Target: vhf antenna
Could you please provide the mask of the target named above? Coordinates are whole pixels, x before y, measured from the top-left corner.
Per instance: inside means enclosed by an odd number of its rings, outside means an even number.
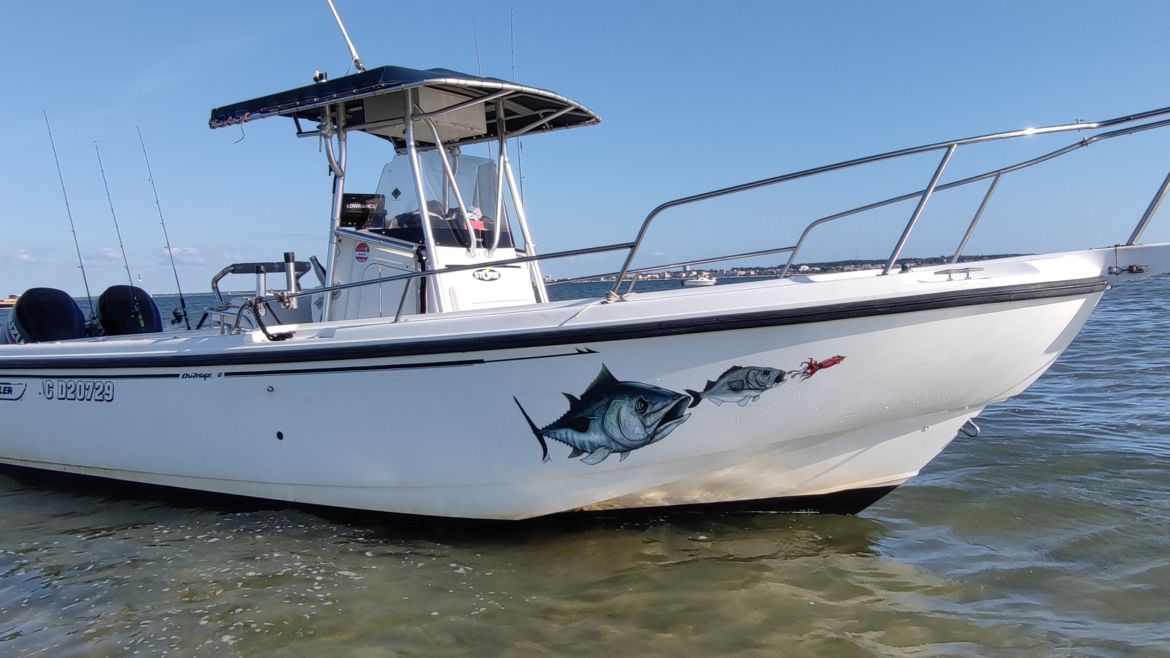
[[[342,20],[334,4],[333,0],[327,0],[329,6],[346,42],[355,68],[357,72],[364,72],[366,69],[360,58],[356,48],[350,37]]]
[[[483,71],[481,62],[477,28],[474,17],[472,17],[473,38],[475,49],[475,53],[477,69],[477,75],[483,78]],[[485,147],[489,161],[494,163],[494,159],[492,151],[492,142],[484,142]]]
[[[49,122],[46,111],[42,110],[45,119],[46,127],[48,132],[60,183],[77,255],[85,289],[90,312],[91,320],[95,315],[93,305],[92,296],[90,292],[74,224],[56,149]]]
[[[511,60],[513,84],[516,82],[515,43],[514,18],[514,4],[510,8],[509,20]],[[524,196],[524,180],[522,159],[523,149],[523,139],[517,136],[517,160],[519,184],[519,192],[522,200]]]

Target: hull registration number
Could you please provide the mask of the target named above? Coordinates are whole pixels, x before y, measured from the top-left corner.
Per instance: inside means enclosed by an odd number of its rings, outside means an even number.
[[[115,390],[114,382],[102,380],[44,380],[42,384],[42,392],[45,398],[51,400],[60,400],[94,402],[113,402]]]

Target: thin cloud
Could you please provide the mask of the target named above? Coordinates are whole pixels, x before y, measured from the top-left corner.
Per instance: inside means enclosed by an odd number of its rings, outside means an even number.
[[[225,266],[231,263],[248,260],[240,249],[227,247],[209,246],[198,247],[194,246],[174,246],[170,249],[174,257],[174,261],[177,266],[198,267],[210,265],[215,266]],[[170,257],[165,247],[158,251],[157,265],[170,266]]]
[[[86,262],[120,262],[122,259],[121,253],[117,248],[108,247],[100,249],[96,252],[93,252],[85,256]]]
[[[194,266],[201,266],[208,264],[208,259],[201,249],[194,247],[172,247],[170,251],[177,265]],[[167,249],[163,248],[160,252],[158,263],[160,265],[170,265],[170,259]]]
[[[51,260],[40,254],[36,254],[22,248],[0,250],[0,263],[15,265],[47,263]]]

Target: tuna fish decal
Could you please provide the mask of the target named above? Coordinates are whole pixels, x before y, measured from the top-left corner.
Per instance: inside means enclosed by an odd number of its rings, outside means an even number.
[[[841,355],[836,355],[819,361],[811,357],[801,364],[798,369],[785,371],[773,368],[757,366],[734,366],[725,371],[714,381],[708,381],[702,392],[686,389],[692,400],[689,407],[694,407],[704,400],[709,400],[718,406],[727,403],[734,403],[742,407],[759,400],[762,393],[783,383],[791,377],[799,377],[799,381],[805,381],[820,371],[841,364],[846,358]]]
[[[618,381],[603,364],[601,371],[579,398],[565,392],[570,405],[568,411],[554,422],[541,428],[534,423],[517,398],[513,398],[542,448],[544,461],[549,461],[546,437],[572,447],[570,458],[581,457],[582,462],[594,466],[616,452],[623,461],[630,452],[663,439],[690,417],[686,410],[691,400],[689,396],[644,383]]]
[[[690,407],[696,406],[705,398],[718,406],[727,403],[735,403],[740,406],[745,406],[752,402],[758,401],[761,393],[784,382],[787,375],[785,371],[772,368],[752,366],[745,367],[733,366],[720,375],[715,381],[708,381],[702,392],[686,389],[692,400]]]

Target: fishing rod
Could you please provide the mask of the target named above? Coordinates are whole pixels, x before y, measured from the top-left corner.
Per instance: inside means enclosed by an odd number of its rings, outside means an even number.
[[[118,222],[112,201],[112,197],[108,187],[107,179],[105,174],[98,144],[95,140],[94,144],[100,171],[115,229],[128,280],[129,285],[133,286],[134,282],[128,262]]]
[[[94,145],[108,202],[116,232],[130,288],[128,291],[130,296],[132,317],[136,317],[141,328],[145,326],[138,300],[134,292],[134,282],[128,262],[118,222],[114,208],[98,145],[95,140]]]
[[[148,179],[151,185],[165,239],[166,247],[172,268],[179,297],[182,314],[186,329],[191,330],[184,296],[182,292],[172,248],[156,188],[140,127],[136,126],[148,174]]]
[[[82,257],[76,233],[75,226],[70,207],[56,149],[49,122],[46,111],[42,109],[58,174],[68,218],[69,221],[85,289],[91,320],[95,317],[92,298],[90,291]]]

